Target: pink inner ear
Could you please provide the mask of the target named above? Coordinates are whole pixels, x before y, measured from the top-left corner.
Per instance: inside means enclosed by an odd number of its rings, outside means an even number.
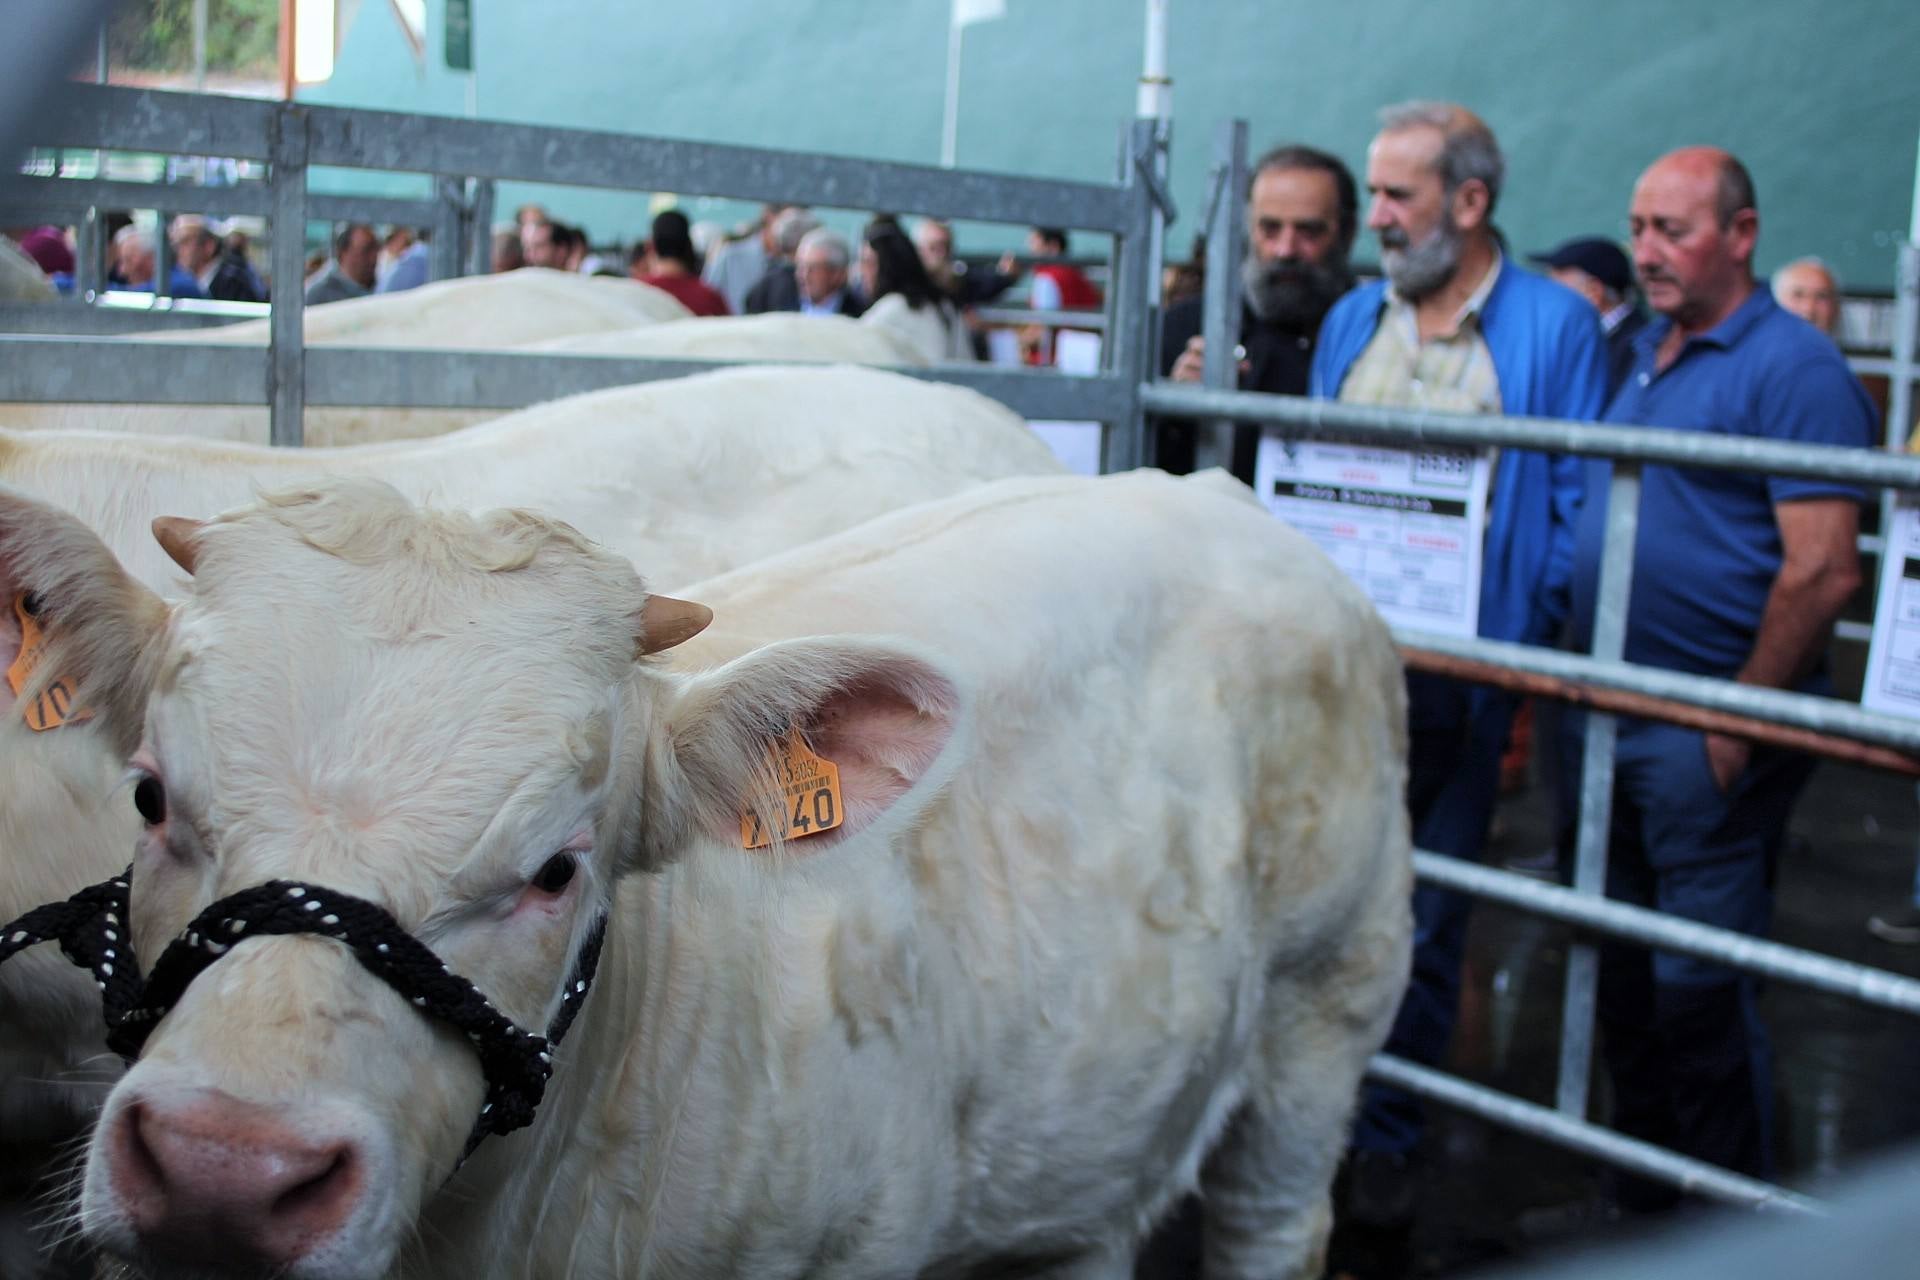
[[[951,683],[929,668],[902,665],[872,672],[827,697],[800,726],[813,751],[838,766],[846,818],[840,827],[824,835],[793,841],[788,848],[802,854],[829,846],[860,831],[877,819],[928,771],[952,735],[957,698]]]

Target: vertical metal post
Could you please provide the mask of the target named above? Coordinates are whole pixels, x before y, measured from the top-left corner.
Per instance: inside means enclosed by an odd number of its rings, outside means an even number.
[[[1247,185],[1248,122],[1233,119],[1222,124],[1215,135],[1213,163],[1213,190],[1206,229],[1207,259],[1203,299],[1204,385],[1228,391],[1237,387],[1239,320],[1241,311],[1239,263],[1244,253],[1243,195]],[[1231,464],[1233,423],[1222,418],[1197,422],[1196,469]],[[1177,353],[1161,352],[1159,368]]]
[[[1130,203],[1129,227],[1116,243],[1116,262],[1110,287],[1109,328],[1109,367],[1128,387],[1129,407],[1124,421],[1108,424],[1104,439],[1102,471],[1107,473],[1134,469],[1141,464],[1144,448],[1144,419],[1138,389],[1148,373],[1149,335],[1152,320],[1150,282],[1157,265],[1152,258],[1152,226],[1159,215],[1147,176],[1159,134],[1157,121],[1142,119],[1133,121],[1126,133],[1122,161]]]
[[[208,0],[193,0],[192,13],[192,38],[195,88],[196,92],[204,92],[206,87],[207,57]]]
[[[76,296],[87,302],[93,302],[105,288],[106,275],[104,268],[106,247],[104,243],[104,227],[98,207],[90,207],[84,212],[78,229],[76,263],[77,278],[75,284]]]
[[[473,180],[471,198],[468,206],[466,222],[469,237],[466,247],[466,273],[472,275],[486,275],[492,269],[492,223],[495,198],[495,182],[490,177]]]
[[[156,300],[172,297],[172,272],[174,264],[173,248],[169,236],[168,216],[165,210],[156,211],[157,221],[155,251],[155,275],[153,283],[153,293]]]
[[[1913,382],[1916,370],[1916,345],[1920,338],[1920,245],[1909,241],[1900,247],[1897,261],[1895,322],[1892,353],[1893,369],[1886,426],[1887,448],[1897,451],[1904,450],[1908,436],[1913,427]]]
[[[449,279],[460,274],[462,226],[466,219],[465,179],[441,175],[435,177],[435,208],[430,249],[431,276],[435,280]]]
[[[1607,496],[1607,516],[1596,600],[1591,652],[1596,659],[1618,661],[1623,655],[1637,532],[1640,472],[1638,463],[1616,459]],[[1574,885],[1577,892],[1605,895],[1615,767],[1616,717],[1590,709],[1585,732]],[[1599,950],[1590,942],[1576,942],[1568,951],[1556,1106],[1561,1113],[1584,1118],[1587,1111],[1597,997]]]
[[[270,143],[272,206],[272,290],[267,394],[271,412],[270,441],[275,446],[300,446],[303,441],[304,389],[304,265],[309,139],[309,119],[305,108],[284,102],[277,108],[272,121]]]

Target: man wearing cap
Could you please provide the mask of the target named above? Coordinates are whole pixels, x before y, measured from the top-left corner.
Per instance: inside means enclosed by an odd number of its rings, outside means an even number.
[[[1246,209],[1247,245],[1240,268],[1242,283],[1239,389],[1300,396],[1306,392],[1315,341],[1328,310],[1354,283],[1349,256],[1357,228],[1357,187],[1346,165],[1330,153],[1302,145],[1283,145],[1266,152],[1253,166]],[[1203,299],[1194,297],[1171,305],[1163,316],[1160,353],[1163,375],[1175,381],[1200,382],[1204,366]],[[1159,465],[1186,470],[1191,449],[1192,424],[1162,424]],[[1240,423],[1234,429],[1231,468],[1243,480],[1252,483],[1258,428]]]
[[[1633,365],[1633,339],[1649,321],[1634,296],[1631,266],[1624,252],[1614,242],[1596,236],[1568,240],[1548,253],[1530,256],[1530,261],[1547,269],[1548,276],[1585,297],[1599,314],[1607,348],[1609,399],[1625,380]]]

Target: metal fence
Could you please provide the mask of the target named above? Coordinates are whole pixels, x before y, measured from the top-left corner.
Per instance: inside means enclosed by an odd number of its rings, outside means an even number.
[[[1160,232],[1172,210],[1154,169],[1166,132],[1143,120],[1124,132],[1114,184],[1073,183],[620,135],[122,89],[89,88],[42,144],[232,156],[272,163],[263,205],[279,231],[333,208],[305,186],[308,164],[434,173],[442,211],[464,200],[484,245],[480,195],[495,179],[672,191],[1087,229],[1115,237],[1101,374],[1087,378],[956,365],[903,372],[974,387],[1031,418],[1098,420],[1106,427],[1104,470],[1123,470],[1146,460],[1145,414],[1203,422],[1202,462],[1224,458],[1227,423],[1255,422],[1291,435],[1394,445],[1503,446],[1613,458],[1594,642],[1585,656],[1484,640],[1398,632],[1408,665],[1577,696],[1597,709],[1588,722],[1574,885],[1568,890],[1422,852],[1415,857],[1421,879],[1574,925],[1582,936],[1569,954],[1556,1106],[1549,1109],[1386,1055],[1372,1063],[1373,1076],[1573,1149],[1735,1204],[1809,1210],[1810,1199],[1619,1135],[1586,1120],[1597,980],[1594,934],[1627,939],[1909,1014],[1920,1013],[1920,981],[1610,901],[1604,897],[1616,713],[1626,709],[1773,736],[1772,740],[1920,773],[1920,724],[1836,701],[1626,664],[1622,654],[1642,466],[1665,464],[1823,477],[1893,490],[1920,491],[1920,457],[1535,419],[1396,411],[1232,391],[1247,147],[1244,122],[1220,129],[1204,215],[1213,263],[1205,288],[1206,386],[1152,382]],[[282,284],[274,308],[268,349],[114,343],[102,338],[22,334],[0,314],[0,400],[272,404],[274,442],[296,444],[304,404],[515,408],[561,395],[713,368],[714,362],[303,347],[299,290]],[[1888,444],[1900,444],[1911,413],[1915,331],[1920,327],[1920,253],[1902,250],[1895,353],[1883,368],[1894,378]],[[275,234],[272,273],[279,282],[300,280],[302,236]],[[150,208],[163,188],[94,193]],[[0,204],[43,187],[0,184]],[[228,192],[188,189],[195,208]],[[88,373],[111,356],[112,379]]]
[[[1149,373],[1154,230],[1167,216],[1152,165],[1163,143],[1149,121],[1123,132],[1114,183],[1070,182],[608,133],[98,86],[74,86],[70,107],[49,123],[37,145],[204,155],[269,162],[263,205],[276,230],[270,259],[277,288],[266,351],[172,346],[163,354],[112,343],[113,380],[83,376],[110,353],[103,338],[34,336],[0,337],[0,400],[270,404],[275,444],[297,444],[306,403],[508,409],[575,392],[684,374],[712,364],[587,356],[307,349],[302,344],[301,278],[304,235],[280,233],[333,206],[306,189],[309,165],[432,174],[449,204],[463,182],[477,194],[501,179],[642,191],[657,190],[1070,228],[1109,234],[1114,244],[1101,374],[1088,377],[952,365],[913,373],[975,387],[1031,418],[1071,418],[1104,424],[1103,464],[1112,471],[1138,465],[1142,455],[1139,389]],[[136,185],[110,194],[137,207],[153,207],[161,195],[200,207],[224,192]],[[0,183],[0,204],[45,196],[48,180]]]
[[[1460,675],[1463,663],[1484,679],[1527,687],[1513,677],[1542,676],[1593,707],[1586,730],[1573,887],[1566,889],[1430,853],[1415,853],[1420,879],[1575,926],[1567,967],[1555,1107],[1549,1109],[1402,1059],[1380,1054],[1369,1068],[1375,1078],[1624,1168],[1736,1205],[1803,1211],[1818,1207],[1804,1196],[1618,1134],[1586,1120],[1595,1026],[1598,934],[1687,955],[1910,1015],[1920,1013],[1920,981],[1605,899],[1617,717],[1605,701],[1608,692],[1639,699],[1634,712],[1685,721],[1689,711],[1724,717],[1734,731],[1794,733],[1800,746],[1914,773],[1920,749],[1920,723],[1833,700],[1634,665],[1622,660],[1643,466],[1663,464],[1825,478],[1882,489],[1884,531],[1896,491],[1920,491],[1920,459],[1889,451],[1802,446],[1681,431],[1654,431],[1547,420],[1402,411],[1234,391],[1231,357],[1238,326],[1237,272],[1210,270],[1205,303],[1206,387],[1153,384],[1142,391],[1148,412],[1210,423],[1255,422],[1294,438],[1326,438],[1401,446],[1512,447],[1613,459],[1610,490],[1587,498],[1607,505],[1592,647],[1585,656],[1486,640],[1435,636],[1395,629],[1409,667]],[[1920,253],[1910,244],[1901,250],[1895,346],[1890,362],[1855,362],[1892,378],[1886,444],[1900,449],[1910,422],[1920,299]],[[1236,121],[1218,134],[1208,229],[1214,263],[1237,264],[1241,254],[1241,197],[1246,185],[1246,129]]]

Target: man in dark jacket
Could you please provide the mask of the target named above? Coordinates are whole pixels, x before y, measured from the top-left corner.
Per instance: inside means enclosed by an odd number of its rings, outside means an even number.
[[[221,241],[203,218],[193,215],[182,215],[174,220],[169,234],[175,257],[181,268],[193,276],[206,297],[228,301],[263,302],[268,299],[264,285],[243,258],[225,252]]]
[[[1607,351],[1609,400],[1634,366],[1634,338],[1650,321],[1635,297],[1631,265],[1622,249],[1610,240],[1593,236],[1569,240],[1546,254],[1532,255],[1528,260],[1547,269],[1548,276],[1585,297],[1600,315]]]
[[[1357,224],[1357,190],[1352,174],[1337,157],[1310,147],[1288,144],[1265,153],[1254,166],[1247,204],[1248,244],[1242,266],[1243,302],[1240,331],[1240,389],[1301,396],[1307,392],[1314,345],[1323,317],[1354,280],[1348,261]],[[1201,298],[1192,298],[1169,307],[1163,319],[1161,347],[1162,375],[1177,381],[1200,382],[1204,361]],[[1192,427],[1184,423],[1163,425],[1158,463],[1169,470],[1189,470],[1193,462]],[[1242,423],[1234,431],[1232,471],[1251,484],[1258,430]]]

